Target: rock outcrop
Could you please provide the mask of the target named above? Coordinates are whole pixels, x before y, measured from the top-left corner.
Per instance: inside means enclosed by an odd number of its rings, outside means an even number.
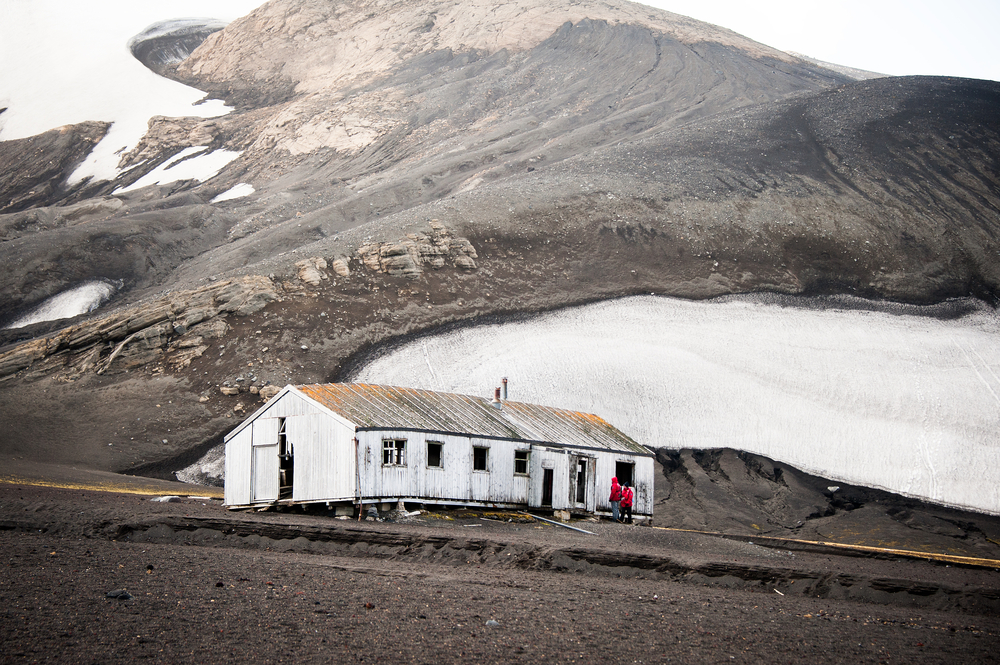
[[[110,124],[103,122],[86,122],[60,127],[29,138],[0,142],[3,169],[0,173],[0,214],[20,211],[57,202],[71,200],[87,191],[86,182],[71,186],[67,183],[70,175],[108,131]]]
[[[417,278],[426,268],[439,269],[447,265],[466,270],[475,270],[477,266],[475,260],[478,256],[471,242],[467,238],[456,237],[436,218],[430,221],[431,233],[410,233],[406,237],[395,242],[372,243],[364,245],[357,250],[358,256],[368,269],[394,276]]]
[[[279,297],[272,283],[266,277],[246,277],[217,283],[196,290],[176,292],[152,301],[123,308],[113,313],[65,328],[55,333],[16,345],[0,354],[0,379],[8,379],[24,369],[36,369],[41,372],[59,371],[71,377],[89,371],[101,374],[115,367],[124,368],[145,365],[173,353],[172,364],[183,367],[207,348],[201,342],[204,337],[219,337],[225,334],[225,324],[215,318],[229,314],[245,316],[259,310]]]
[[[299,261],[295,264],[298,269],[298,278],[305,283],[311,286],[319,286],[323,280],[328,279],[326,272],[327,264],[326,260],[320,257],[312,257],[314,258],[304,259]]]

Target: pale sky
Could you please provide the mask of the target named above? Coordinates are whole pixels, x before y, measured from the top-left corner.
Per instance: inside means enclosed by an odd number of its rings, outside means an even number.
[[[891,75],[941,75],[1000,80],[1000,0],[838,0],[834,2],[816,2],[808,0],[773,0],[763,3],[740,0],[643,0],[645,4],[718,25],[780,50],[797,52],[823,61]]]

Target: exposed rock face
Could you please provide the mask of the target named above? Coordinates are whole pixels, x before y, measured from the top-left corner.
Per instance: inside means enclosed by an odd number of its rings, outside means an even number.
[[[86,122],[76,125],[70,125],[51,130],[37,136],[0,143],[0,153],[3,157],[3,174],[0,178],[0,213],[15,212],[46,205],[58,200],[66,200],[81,192],[82,187],[68,187],[66,179],[107,132],[109,124],[100,122]]]
[[[449,230],[436,219],[430,220],[431,234],[411,233],[407,237],[396,242],[377,243],[360,247],[357,252],[365,266],[371,270],[383,272],[389,275],[416,278],[423,272],[425,266],[434,269],[439,269],[447,265],[466,270],[475,270],[477,254],[471,242],[465,238],[453,238]]]
[[[125,168],[150,160],[162,160],[163,156],[194,146],[214,146],[220,132],[220,120],[190,117],[186,118],[170,118],[162,116],[154,116],[149,120],[147,133],[135,148],[122,156],[120,167]]]
[[[226,329],[219,330],[217,322],[210,326],[203,323],[226,313],[245,316],[259,310],[279,297],[270,281],[262,277],[249,277],[236,280],[229,280],[191,291],[180,291],[152,302],[126,308],[108,315],[65,328],[53,334],[16,345],[0,354],[0,378],[7,377],[39,363],[41,372],[59,371],[71,377],[93,370],[100,375],[115,366],[125,368],[142,366],[162,359],[170,352],[193,348],[197,351],[184,351],[172,360],[176,366],[185,366],[207,348],[200,344],[202,336],[215,337],[223,335]]]
[[[297,262],[298,272],[299,279],[311,286],[319,286],[322,280],[328,278],[325,272],[328,263],[321,257],[308,258]]]
[[[162,74],[172,65],[176,65],[184,60],[211,34],[225,27],[226,22],[210,19],[179,19],[157,23],[148,27],[141,33],[129,40],[128,46],[133,55],[142,63],[158,74]]]

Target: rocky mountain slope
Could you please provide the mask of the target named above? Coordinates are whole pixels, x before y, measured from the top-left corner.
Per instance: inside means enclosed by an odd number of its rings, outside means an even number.
[[[185,61],[162,66],[162,72],[228,101],[237,109],[221,119],[153,118],[143,143],[123,156],[117,180],[68,187],[63,182],[102,127],[87,125],[0,146],[2,157],[31,156],[1,174],[0,257],[0,326],[51,296],[91,278],[123,284],[115,300],[90,316],[0,332],[0,384],[6,455],[27,460],[60,459],[106,470],[166,474],[193,459],[258,404],[270,386],[335,379],[353,354],[402,334],[438,326],[640,292],[695,297],[766,290],[795,294],[843,292],[915,303],[971,294],[993,300],[999,287],[997,231],[1000,220],[1000,83],[942,78],[886,78],[858,81],[705,24],[631,3],[447,0],[420,3],[275,0],[207,38]],[[242,151],[242,156],[206,183],[184,181],[115,193],[190,146]],[[252,196],[211,203],[237,183],[253,184]],[[159,35],[156,49],[172,52]]]

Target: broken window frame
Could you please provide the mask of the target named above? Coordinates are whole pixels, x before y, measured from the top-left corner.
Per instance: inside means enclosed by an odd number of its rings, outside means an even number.
[[[438,441],[427,441],[427,468],[436,469],[443,469],[443,443]],[[432,453],[431,455],[432,446],[437,448],[437,464],[432,464]]]
[[[525,476],[529,475],[530,465],[530,450],[514,450],[514,475]],[[523,466],[523,471],[518,469]]]
[[[286,432],[286,417],[278,417],[278,427],[277,436],[278,454],[279,458],[285,459],[291,456],[290,446],[288,444]]]
[[[406,439],[395,439],[383,439],[382,456],[382,467],[401,467],[406,466]]]

